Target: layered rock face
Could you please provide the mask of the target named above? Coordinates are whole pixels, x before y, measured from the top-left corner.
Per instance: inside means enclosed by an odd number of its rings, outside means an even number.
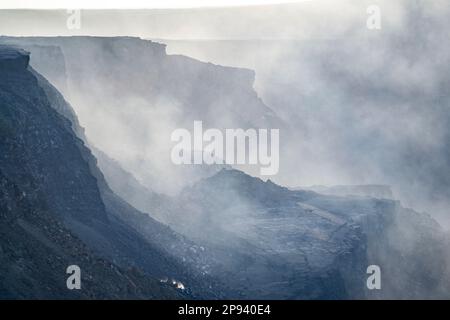
[[[127,37],[104,38],[100,37],[9,38],[1,37],[0,43],[15,44],[31,52],[31,65],[61,91],[72,105],[85,129],[89,142],[115,160],[128,171],[139,177],[145,187],[161,192],[174,193],[198,177],[205,177],[217,172],[216,168],[193,166],[182,167],[171,164],[170,151],[173,144],[169,137],[176,128],[192,128],[194,120],[202,120],[205,128],[287,128],[276,115],[258,96],[253,87],[255,76],[253,70],[221,66],[203,62],[184,56],[166,54],[165,45],[142,39]],[[150,150],[159,157],[152,156]],[[113,145],[110,140],[118,142]]]
[[[142,39],[129,37],[104,38],[100,37],[80,37],[16,38],[2,37],[0,42],[18,45],[32,52],[31,64],[62,92],[67,83],[69,89],[68,96],[73,95],[74,101],[91,104],[100,100],[105,101],[96,108],[106,108],[112,112],[115,108],[124,107],[127,99],[134,95],[143,99],[147,99],[149,108],[155,107],[157,100],[164,98],[175,101],[181,105],[183,120],[201,119],[218,127],[248,123],[255,127],[273,125],[280,121],[273,112],[258,97],[253,87],[255,75],[252,70],[221,66],[203,62],[184,56],[166,54],[165,45]],[[60,79],[63,74],[67,74],[67,79]],[[74,103],[75,109],[83,108]],[[120,92],[121,88],[127,88],[126,92]]]

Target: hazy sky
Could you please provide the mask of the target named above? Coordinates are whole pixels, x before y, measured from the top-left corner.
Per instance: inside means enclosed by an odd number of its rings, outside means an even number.
[[[93,8],[102,9],[106,8],[117,9],[123,9],[132,8],[136,9],[177,8],[214,7],[244,6],[268,4],[287,3],[311,1],[314,0],[129,0],[125,1],[115,0],[106,1],[84,0],[3,0],[0,3],[0,8],[6,8],[10,9],[25,8],[55,9],[68,8],[93,9]]]
[[[275,0],[243,1],[227,1],[227,6],[239,4],[256,4],[252,6],[235,6],[224,9],[219,7],[199,8],[190,9],[174,6],[181,1],[164,2],[164,6],[158,1],[149,2],[148,7],[154,2],[153,9],[141,10],[81,10],[81,29],[67,29],[67,20],[70,14],[65,9],[55,10],[0,10],[0,34],[15,36],[62,36],[81,35],[104,36],[133,36],[156,39],[224,39],[228,40],[269,39],[326,39],[347,36],[349,28],[356,28],[366,31],[367,9],[369,5],[381,3],[383,24],[383,30],[395,28],[401,23],[401,2],[395,2],[375,0],[326,0],[300,1],[275,5],[267,3],[281,3]],[[218,6],[226,2],[222,0],[209,3]],[[186,1],[193,6],[201,1]],[[7,3],[2,1],[0,7],[7,7]],[[133,1],[127,3],[132,9]],[[81,8],[84,1],[78,3]],[[59,7],[66,7],[63,2]]]

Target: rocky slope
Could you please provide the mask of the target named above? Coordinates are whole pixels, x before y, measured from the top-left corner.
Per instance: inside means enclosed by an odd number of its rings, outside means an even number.
[[[170,285],[164,285],[157,279],[146,276],[137,269],[121,268],[97,255],[69,230],[47,206],[45,198],[40,195],[23,191],[0,171],[0,210],[1,214],[0,239],[0,299],[123,299],[127,298],[150,299],[180,299],[184,296]],[[81,290],[68,290],[66,286],[67,277],[66,268],[74,264],[81,268]],[[33,179],[29,177],[30,184]]]
[[[219,264],[211,267],[211,274],[218,276],[223,275],[244,297],[297,299],[374,298],[448,298],[448,238],[436,222],[427,215],[403,208],[398,201],[382,199],[322,195],[311,191],[293,191],[275,184],[269,180],[265,182],[235,170],[223,170],[217,175],[199,182],[184,190],[177,200],[184,210],[170,216],[171,224],[175,229],[194,239],[198,243],[216,249]],[[382,271],[382,290],[368,290],[366,286],[366,268],[372,264],[380,266]]]
[[[36,263],[34,271],[30,266],[24,274],[34,284],[40,281],[39,274],[46,274],[59,267],[57,256],[72,258],[76,265],[77,257],[82,265],[84,255],[88,255],[82,244],[98,255],[125,269],[135,268],[155,281],[162,278],[173,278],[188,285],[191,296],[215,296],[201,278],[178,258],[161,245],[160,237],[165,239],[164,246],[187,247],[192,245],[168,229],[147,216],[140,222],[152,230],[152,238],[145,238],[122,220],[141,214],[115,195],[109,188],[97,166],[96,161],[89,150],[73,131],[78,125],[62,115],[65,114],[74,121],[70,107],[48,82],[28,67],[29,56],[26,52],[2,46],[0,52],[0,100],[1,104],[0,131],[0,167],[2,174],[2,209],[19,208],[4,214],[14,230],[24,229],[14,236],[25,252],[17,251],[14,258],[24,262],[25,266]],[[179,297],[186,293],[169,289],[158,289],[151,293],[151,287],[137,287],[135,297],[157,297],[160,290],[160,297]],[[3,231],[2,252],[7,255],[2,257],[6,266],[15,264],[9,258],[12,233]],[[101,286],[89,289],[99,297],[128,297],[126,289],[109,295],[106,289]],[[11,297],[27,295],[18,281],[18,287],[10,287]],[[54,288],[58,275],[48,281],[49,289],[59,293],[62,288]],[[123,283],[122,288],[132,284],[125,274],[121,280],[119,271],[118,279]],[[54,241],[54,233],[62,235],[66,242]],[[111,276],[104,282],[113,283],[116,279],[105,271],[104,277]],[[44,209],[34,211],[29,208],[36,203]],[[32,203],[25,202],[25,209],[21,209],[23,196]],[[12,276],[3,283],[11,283],[16,278]],[[70,245],[71,236],[77,239],[74,244]],[[29,253],[35,245],[37,253]],[[40,264],[44,260],[53,265]],[[43,293],[41,297],[46,298],[51,296]],[[58,246],[68,248],[59,251]],[[30,216],[38,221],[26,219]],[[39,253],[39,259],[32,258]],[[40,295],[32,290],[30,294]],[[53,228],[51,221],[57,222]],[[53,243],[49,248],[45,245]]]

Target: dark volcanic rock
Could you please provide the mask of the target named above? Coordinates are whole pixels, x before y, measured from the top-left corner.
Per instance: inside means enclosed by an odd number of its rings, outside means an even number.
[[[0,72],[0,167],[2,174],[2,182],[6,189],[2,191],[2,208],[15,208],[18,195],[9,196],[11,190],[26,197],[31,204],[38,203],[43,210],[33,211],[33,215],[42,215],[39,223],[20,218],[20,214],[29,215],[28,211],[12,210],[4,217],[13,225],[11,229],[19,232],[13,238],[26,250],[33,250],[33,235],[45,244],[54,244],[49,248],[36,243],[38,256],[26,252],[17,254],[17,258],[29,265],[23,275],[33,283],[28,294],[19,282],[18,288],[13,286],[7,291],[10,298],[29,296],[45,298],[56,297],[36,290],[37,283],[46,283],[57,292],[64,290],[54,288],[59,277],[51,278],[51,271],[61,265],[49,266],[41,263],[45,260],[49,263],[60,256],[72,257],[73,264],[84,264],[83,255],[88,254],[85,246],[96,255],[110,261],[124,269],[137,268],[137,274],[141,273],[151,277],[140,276],[144,283],[142,287],[137,283],[136,295],[122,290],[111,295],[105,286],[114,285],[115,279],[112,274],[105,278],[106,284],[91,294],[97,297],[181,297],[188,291],[194,296],[216,296],[207,290],[208,286],[175,256],[171,254],[158,242],[152,242],[142,236],[132,227],[123,221],[123,217],[138,215],[137,211],[128,206],[114,207],[110,202],[118,204],[121,200],[110,191],[89,150],[73,131],[78,127],[73,113],[60,94],[47,82],[27,66],[28,57],[21,51],[14,53],[14,49],[3,47],[0,56],[4,58]],[[145,216],[140,223],[153,227],[154,234],[165,235],[166,245],[184,245],[170,229]],[[157,284],[154,290],[145,283],[164,278],[175,279],[184,283],[189,289],[174,291],[162,284]],[[51,235],[45,236],[45,228],[54,228],[45,222],[60,226],[69,243],[74,238],[75,244],[62,243]],[[13,250],[5,244],[11,243],[12,234],[5,231],[2,235],[2,250]],[[132,281],[118,275],[119,286],[133,285]],[[5,286],[17,280],[18,274],[4,279]],[[5,266],[15,264],[7,256],[3,256]],[[66,251],[57,248],[66,245]],[[100,272],[101,267],[91,271]],[[41,279],[40,274],[47,275]]]
[[[21,70],[25,69],[28,65],[29,61],[29,56],[28,52],[20,49],[14,48],[7,46],[0,45],[0,68],[3,70]]]
[[[430,217],[402,207],[398,201],[361,197],[340,197],[323,195],[310,191],[293,191],[268,181],[263,181],[235,170],[223,170],[214,176],[203,180],[184,190],[176,200],[184,210],[173,212],[169,219],[176,230],[215,250],[218,263],[211,267],[211,274],[225,277],[232,287],[239,288],[242,296],[250,298],[315,299],[382,298],[448,298],[449,285],[447,237],[438,224]],[[382,290],[368,290],[366,286],[367,275],[366,269],[371,264],[380,266],[382,273]]]
[[[182,297],[179,292],[170,286],[161,284],[158,279],[152,279],[137,270],[122,269],[93,253],[84,243],[65,227],[48,207],[44,198],[40,195],[24,192],[0,171],[0,299],[122,299],[126,298],[157,299],[176,299]],[[81,290],[68,290],[66,286],[66,268],[74,263],[81,268]]]
[[[1,221],[0,242],[0,297],[10,299],[31,298],[179,298],[183,295],[173,288],[160,283],[157,278],[150,278],[138,270],[122,269],[104,259],[90,249],[68,227],[70,220],[91,227],[96,224],[106,224],[110,223],[102,202],[95,178],[91,175],[89,167],[80,154],[81,141],[75,139],[69,128],[69,122],[53,110],[37,79],[28,68],[28,54],[11,48],[0,47],[0,217]],[[68,290],[66,286],[66,268],[72,264],[80,265],[82,272],[82,290]]]

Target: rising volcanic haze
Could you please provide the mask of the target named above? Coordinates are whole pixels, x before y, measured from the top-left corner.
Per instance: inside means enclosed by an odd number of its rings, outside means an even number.
[[[256,73],[255,88],[265,102],[281,117],[299,130],[288,140],[286,149],[289,155],[282,157],[279,182],[291,186],[376,183],[391,185],[395,193],[406,205],[430,212],[447,225],[448,205],[448,158],[448,93],[446,88],[448,81],[448,37],[444,31],[447,27],[448,5],[441,1],[397,1],[390,5],[378,1],[382,14],[382,29],[378,31],[367,30],[360,19],[346,19],[347,24],[337,23],[339,27],[345,26],[345,33],[325,39],[317,32],[308,39],[300,38],[287,40],[273,39],[256,39],[245,41],[204,41],[164,40],[170,53],[182,53],[206,61],[254,69]]]
[[[283,184],[293,186],[347,184],[385,184],[393,186],[394,194],[408,206],[431,213],[443,223],[448,224],[449,149],[448,77],[449,54],[447,30],[449,5],[441,1],[396,1],[390,6],[383,2],[377,2],[381,7],[382,30],[369,31],[358,18],[346,20],[346,30],[339,35],[326,38],[317,34],[307,39],[257,39],[245,41],[199,41],[165,40],[169,53],[182,53],[206,61],[254,69],[256,73],[255,88],[263,100],[282,118],[298,129],[294,135],[285,139],[287,153],[281,158],[280,174],[274,179]]]
[[[183,54],[207,62],[255,70],[255,92],[263,103],[297,130],[281,137],[282,150],[280,173],[271,179],[288,186],[351,184],[391,184],[395,195],[407,205],[430,213],[447,224],[449,174],[447,65],[448,61],[448,37],[444,31],[448,28],[448,4],[444,1],[309,1],[305,3],[228,8],[165,9],[141,11],[82,11],[83,23],[81,30],[70,30],[65,27],[66,11],[2,11],[1,32],[10,35],[133,35],[167,44],[168,54]],[[120,153],[125,167],[138,175],[151,170],[138,154],[163,156],[170,148],[159,137],[166,137],[173,129],[168,124],[182,105],[163,96],[157,103],[163,107],[149,110],[140,97],[129,103],[145,122],[137,127],[135,120],[119,121],[102,112],[101,117],[90,107],[85,113],[77,111],[92,141],[106,148],[115,149],[114,156]],[[381,9],[381,30],[366,29],[367,7],[376,3]],[[141,129],[148,121],[151,134],[129,133],[128,127]],[[99,119],[117,130],[99,132]],[[151,139],[160,142],[162,149],[149,147]],[[129,144],[137,137],[145,137],[143,143]],[[147,119],[156,117],[162,121],[150,123]],[[150,175],[140,179],[149,180],[156,175]],[[87,108],[82,103],[74,108]],[[162,172],[163,164],[155,171]],[[184,127],[190,128],[191,123],[187,122]]]

